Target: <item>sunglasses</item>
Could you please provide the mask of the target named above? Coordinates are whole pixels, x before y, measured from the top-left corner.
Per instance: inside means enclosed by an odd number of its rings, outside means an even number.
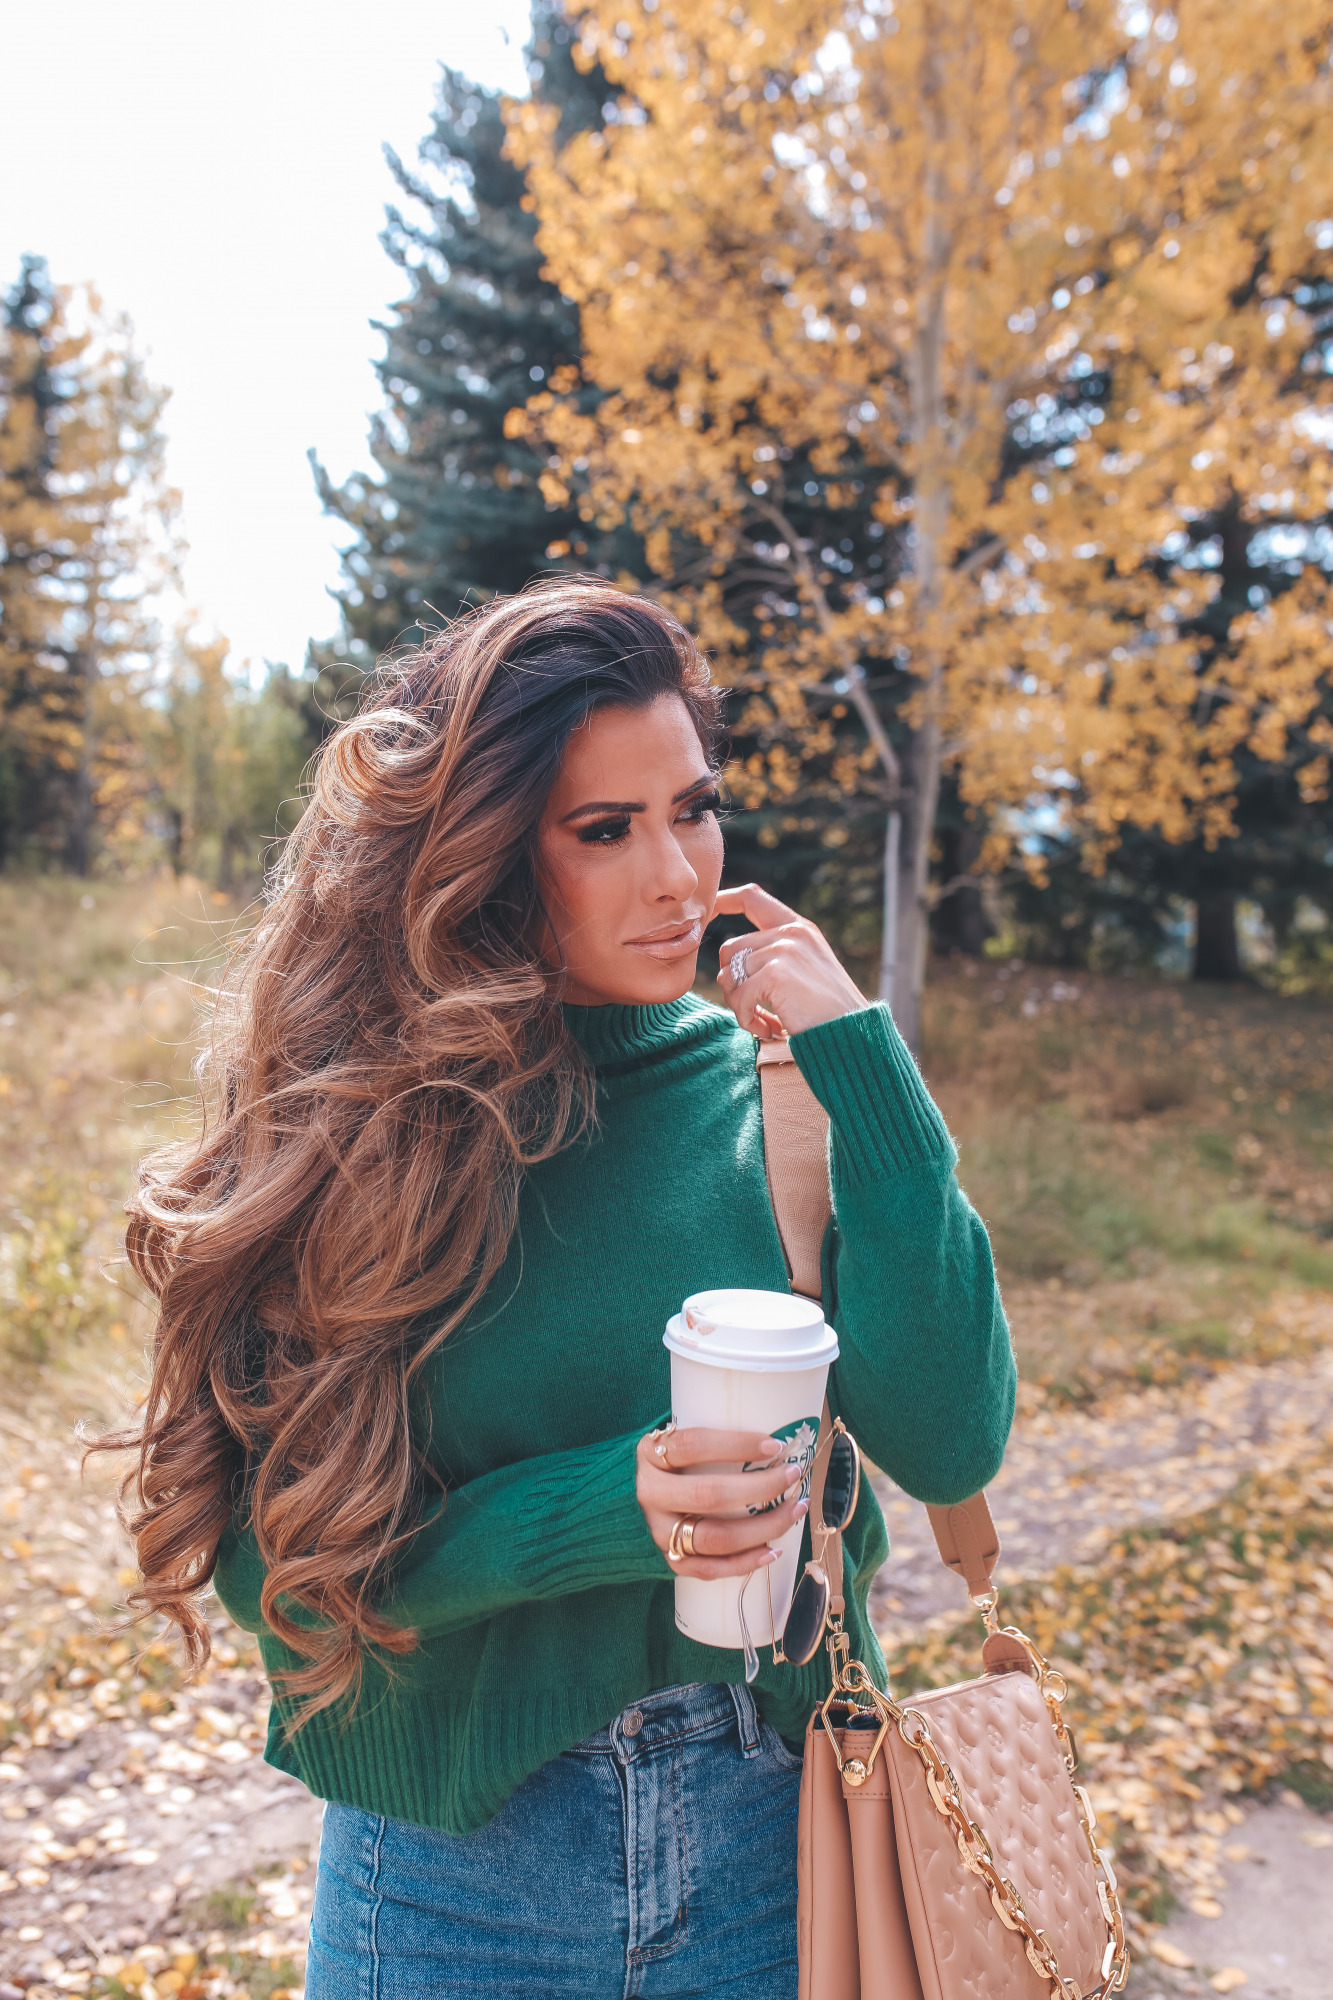
[[[834,1420],[826,1461],[822,1496],[817,1518],[811,1517],[812,1556],[796,1587],[780,1638],[774,1638],[773,1664],[789,1663],[803,1667],[814,1657],[828,1624],[833,1591],[826,1567],[827,1541],[842,1534],[853,1518],[858,1500],[861,1466],[858,1446],[839,1418]],[[749,1635],[743,1606],[749,1577],[740,1592],[739,1608],[748,1683],[756,1677],[760,1661]],[[769,1589],[770,1633],[774,1630],[771,1584],[771,1564],[764,1570]]]

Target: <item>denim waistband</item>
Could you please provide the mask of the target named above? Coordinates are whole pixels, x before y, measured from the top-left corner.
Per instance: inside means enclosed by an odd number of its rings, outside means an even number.
[[[628,1706],[611,1723],[565,1753],[582,1757],[611,1756],[624,1765],[683,1741],[735,1732],[740,1756],[748,1758],[757,1754],[761,1746],[759,1713],[750,1689],[744,1685],[697,1683],[659,1689]]]

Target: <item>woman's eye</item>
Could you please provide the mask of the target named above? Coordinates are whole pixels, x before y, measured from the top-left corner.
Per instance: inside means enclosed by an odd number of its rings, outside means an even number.
[[[595,823],[579,830],[578,838],[581,843],[608,846],[615,845],[629,833],[630,821],[628,814],[617,818]]]
[[[697,823],[707,813],[720,811],[722,804],[721,794],[715,790],[701,795],[690,802],[682,816],[686,821]]]

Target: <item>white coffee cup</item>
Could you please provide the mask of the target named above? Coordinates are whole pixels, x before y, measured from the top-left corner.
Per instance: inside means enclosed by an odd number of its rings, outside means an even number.
[[[668,1323],[663,1340],[671,1355],[672,1411],[677,1426],[750,1431],[777,1438],[787,1447],[793,1475],[807,1497],[829,1367],[838,1354],[837,1340],[818,1303],[795,1294],[731,1288],[694,1294]],[[681,1575],[675,1582],[675,1622],[682,1632],[701,1643],[731,1649],[744,1648],[740,1598],[744,1590],[744,1622],[753,1646],[767,1645],[781,1636],[795,1586],[804,1521],[792,1525],[776,1544],[777,1561],[758,1567],[748,1580],[744,1574],[710,1581]],[[740,1464],[720,1464],[698,1470],[739,1471]]]

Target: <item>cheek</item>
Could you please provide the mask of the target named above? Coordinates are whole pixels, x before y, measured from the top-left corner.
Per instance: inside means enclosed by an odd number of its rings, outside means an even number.
[[[701,880],[701,884],[715,894],[719,884],[724,862],[724,839],[720,825],[715,819],[700,828],[702,837],[700,852],[695,864]]]
[[[562,845],[558,851],[543,850],[539,884],[543,898],[557,931],[562,935],[578,932],[586,933],[600,921],[606,921],[616,899],[619,876],[626,873],[623,867],[618,871],[614,854],[576,844]]]

